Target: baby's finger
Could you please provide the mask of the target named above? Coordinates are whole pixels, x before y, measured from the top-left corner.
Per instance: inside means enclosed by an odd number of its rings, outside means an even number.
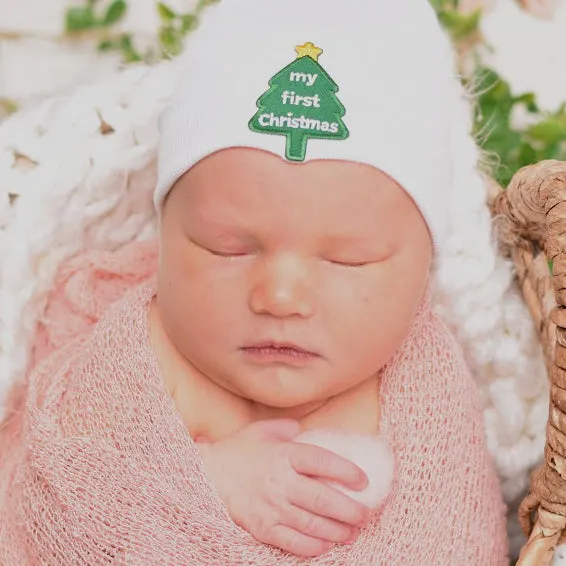
[[[349,460],[333,452],[317,446],[298,442],[288,444],[288,455],[291,466],[299,473],[311,476],[324,478],[338,482],[354,490],[360,490],[366,488],[368,483],[368,478],[363,470]]]
[[[288,526],[279,524],[273,526],[262,542],[272,545],[292,554],[303,557],[315,557],[323,554],[329,551],[332,547],[332,543],[330,542],[305,535]]]
[[[294,483],[288,494],[289,502],[307,511],[356,527],[363,527],[368,523],[371,516],[371,510],[337,490],[317,480],[311,478],[301,477]]]
[[[349,525],[318,515],[313,514],[297,506],[290,506],[284,515],[283,520],[286,525],[308,536],[324,540],[335,543],[346,543],[355,540],[359,533],[358,529]]]

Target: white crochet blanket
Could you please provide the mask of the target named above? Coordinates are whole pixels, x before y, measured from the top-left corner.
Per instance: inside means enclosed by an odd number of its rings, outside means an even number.
[[[9,385],[24,374],[35,325],[60,262],[83,248],[114,248],[132,240],[155,235],[155,220],[151,197],[156,177],[157,118],[172,91],[179,72],[179,62],[165,62],[153,68],[131,67],[101,83],[79,89],[63,97],[50,99],[28,112],[19,112],[0,125],[0,353],[0,410]],[[437,267],[435,305],[459,338],[483,398],[488,441],[501,478],[505,498],[513,507],[526,491],[529,471],[542,459],[548,404],[548,388],[541,351],[529,314],[512,281],[512,264],[496,255],[490,232],[490,214],[485,204],[487,188],[475,168],[480,155],[471,139],[466,151],[459,150],[459,191],[452,210],[453,227],[451,240]],[[469,105],[462,101],[462,122],[469,128]],[[518,535],[512,546],[522,544]]]

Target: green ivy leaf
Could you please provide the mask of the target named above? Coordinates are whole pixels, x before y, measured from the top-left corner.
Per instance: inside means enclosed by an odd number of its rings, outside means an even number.
[[[510,85],[492,69],[484,67],[476,52],[476,70],[472,79],[463,79],[463,83],[477,93],[474,111],[474,133],[480,141],[482,149],[494,155],[498,161],[498,166],[491,172],[501,186],[506,187],[515,173],[522,167],[547,159],[566,160],[566,101],[555,113],[542,115],[534,93],[530,92],[514,95]],[[456,44],[465,45],[475,37],[482,41],[478,32],[481,19],[481,10],[466,14],[459,12],[459,0],[429,0],[441,24],[448,32]],[[516,106],[520,106],[539,120],[536,124],[521,128],[514,128],[510,121]]]
[[[221,0],[199,0],[196,7],[196,13],[199,13],[208,6],[212,5],[219,2]]]
[[[533,146],[527,142],[523,140],[521,143],[518,154],[517,165],[517,170],[525,166],[533,163],[538,160],[537,156],[537,152]]]
[[[530,91],[529,93],[525,93],[517,97],[513,98],[514,103],[524,104],[527,110],[531,113],[538,113],[540,110],[536,102],[536,95]]]
[[[124,61],[127,63],[139,62],[143,60],[142,56],[138,52],[133,45],[132,38],[130,34],[124,34],[120,37],[118,45],[120,50],[121,50]]]
[[[479,26],[481,19],[482,12],[480,9],[468,14],[464,14],[460,13],[455,10],[449,10],[441,9],[438,13],[439,20],[449,32],[455,41],[461,41],[479,30]]]
[[[550,117],[532,126],[527,129],[527,135],[534,140],[542,143],[548,146],[552,146],[564,141],[566,141],[566,122],[559,117]]]
[[[184,36],[189,32],[196,28],[198,23],[198,17],[194,14],[183,14],[180,19],[181,19],[181,31]]]
[[[158,2],[157,7],[159,16],[161,20],[165,24],[170,24],[176,17],[176,13],[168,6],[162,2]]]
[[[72,7],[67,10],[65,17],[65,25],[66,31],[70,33],[83,31],[97,27],[97,20],[92,6],[90,4],[84,7]]]
[[[475,116],[474,132],[483,138],[482,149],[495,155],[499,163],[493,172],[496,181],[503,186],[507,186],[516,170],[534,157],[535,151],[524,139],[524,134],[511,128],[510,117],[514,106],[518,104],[532,105],[535,101],[533,96],[528,93],[517,97],[513,96],[509,84],[505,81],[493,70],[480,66],[476,71],[476,77],[472,80],[479,92]]]
[[[120,21],[125,15],[127,11],[127,5],[125,0],[114,0],[110,5],[106,11],[105,15],[102,19],[101,24],[104,27],[108,27],[113,25]]]
[[[182,35],[172,26],[163,26],[159,32],[159,38],[163,51],[166,56],[176,56],[181,52],[182,46]]]
[[[98,46],[98,50],[102,52],[106,52],[109,51],[114,50],[120,47],[118,43],[116,41],[108,40],[103,40],[99,42]]]
[[[436,11],[440,11],[442,9],[444,4],[444,0],[429,0],[429,1],[432,6]]]

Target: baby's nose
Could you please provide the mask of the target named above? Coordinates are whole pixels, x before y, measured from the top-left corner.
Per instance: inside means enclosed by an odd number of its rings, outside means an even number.
[[[279,255],[279,256],[265,260],[258,265],[255,272],[249,300],[250,309],[257,314],[267,314],[280,318],[294,316],[299,316],[305,318],[311,317],[315,311],[315,296],[312,271],[307,262],[291,255]]]

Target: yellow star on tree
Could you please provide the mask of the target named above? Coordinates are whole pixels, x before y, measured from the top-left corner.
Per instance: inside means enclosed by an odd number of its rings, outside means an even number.
[[[316,47],[312,42],[308,42],[304,44],[296,47],[295,50],[297,52],[298,58],[301,58],[307,56],[311,57],[314,61],[318,62],[318,57],[323,53],[323,49]]]

